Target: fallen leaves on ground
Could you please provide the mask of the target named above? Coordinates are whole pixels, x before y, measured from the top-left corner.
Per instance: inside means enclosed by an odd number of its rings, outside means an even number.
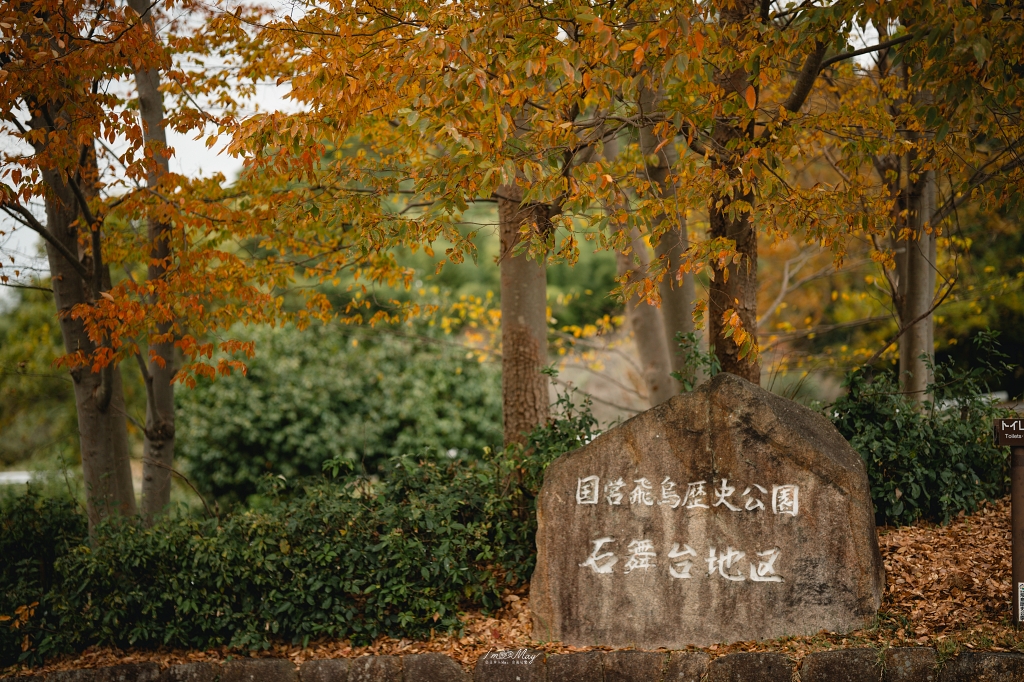
[[[892,529],[879,528],[879,544],[886,572],[886,586],[882,606],[873,624],[866,629],[843,635],[821,631],[817,635],[709,646],[703,650],[715,657],[738,651],[777,651],[798,660],[812,651],[855,646],[935,646],[943,656],[965,649],[1005,651],[1024,650],[1024,631],[1016,632],[1010,617],[1011,562],[1009,497],[995,503],[984,503],[975,513],[957,518],[945,526],[925,524]],[[504,595],[505,606],[494,614],[470,613],[463,615],[464,629],[460,636],[439,634],[426,641],[383,638],[366,647],[352,647],[347,641],[316,641],[306,646],[278,644],[265,651],[241,652],[224,648],[206,651],[90,649],[77,656],[56,659],[39,669],[10,668],[0,674],[43,674],[52,671],[151,661],[163,667],[189,662],[220,661],[247,656],[287,658],[297,664],[309,659],[379,655],[403,655],[432,652],[447,654],[470,671],[479,657],[491,649],[537,648],[549,653],[569,653],[609,647],[572,647],[557,643],[533,643],[526,588]]]

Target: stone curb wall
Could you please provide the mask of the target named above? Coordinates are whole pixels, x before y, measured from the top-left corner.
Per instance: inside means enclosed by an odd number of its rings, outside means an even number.
[[[890,648],[883,653],[871,648],[842,649],[808,654],[797,667],[788,657],[777,653],[733,653],[713,660],[705,652],[679,652],[671,653],[628,651],[550,654],[528,649],[491,653],[481,657],[470,676],[452,659],[440,653],[311,660],[297,666],[285,659],[239,659],[222,664],[201,662],[161,668],[155,663],[126,664],[102,668],[62,671],[38,676],[0,678],[0,682],[472,682],[523,682],[1006,682],[1024,682],[1024,654],[967,651],[940,664],[935,649],[924,647]]]

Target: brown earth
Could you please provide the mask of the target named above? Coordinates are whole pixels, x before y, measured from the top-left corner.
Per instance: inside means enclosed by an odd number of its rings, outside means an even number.
[[[809,652],[851,646],[896,646],[923,645],[936,647],[941,657],[952,655],[962,649],[1024,652],[1024,630],[1017,632],[1010,621],[1010,507],[1008,497],[994,504],[984,504],[976,513],[955,519],[947,526],[922,525],[899,528],[879,528],[879,542],[886,571],[886,587],[881,609],[873,627],[844,635],[823,632],[810,637],[793,637],[763,642],[741,642],[727,646],[713,645],[704,649],[714,657],[737,651],[777,651],[798,660]],[[366,647],[353,647],[341,640],[313,642],[307,648],[282,643],[260,652],[229,651],[225,648],[207,651],[90,649],[77,656],[55,659],[42,668],[0,670],[0,676],[153,661],[163,666],[199,661],[219,661],[246,656],[287,658],[297,663],[316,658],[353,657],[374,654],[446,653],[469,670],[481,655],[491,649],[531,647],[554,653],[585,651],[594,647],[569,647],[557,643],[537,644],[532,641],[527,587],[505,596],[506,606],[494,614],[468,613],[463,616],[465,627],[461,636],[439,635],[425,642],[384,638]]]

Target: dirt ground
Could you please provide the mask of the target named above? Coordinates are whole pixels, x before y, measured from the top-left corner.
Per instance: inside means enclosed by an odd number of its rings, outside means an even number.
[[[705,648],[714,657],[737,651],[777,651],[798,660],[812,651],[851,646],[935,646],[943,657],[965,649],[1024,652],[1024,629],[1018,633],[1010,621],[1011,560],[1009,498],[993,504],[986,504],[975,513],[956,519],[946,526],[922,525],[893,529],[879,528],[879,540],[888,580],[880,612],[869,628],[842,635],[823,631],[811,637],[792,637],[764,642],[743,642]],[[505,595],[506,606],[494,614],[467,613],[463,617],[465,628],[461,636],[439,635],[425,642],[383,638],[368,647],[351,647],[347,642],[333,640],[310,643],[309,647],[281,644],[264,651],[250,653],[219,649],[207,651],[89,649],[80,655],[53,660],[45,668],[0,670],[0,676],[151,661],[163,666],[196,661],[218,661],[246,656],[287,658],[297,663],[318,658],[442,652],[459,661],[468,671],[487,650],[531,647],[554,653],[585,651],[595,647],[570,647],[555,643],[538,644],[532,641],[528,598],[525,589]]]

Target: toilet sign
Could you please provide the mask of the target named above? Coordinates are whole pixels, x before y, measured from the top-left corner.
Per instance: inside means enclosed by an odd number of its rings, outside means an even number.
[[[1011,568],[1012,582],[1017,588],[1012,596],[1014,623],[1019,626],[1024,625],[1024,417],[995,419],[995,437],[997,446],[1011,446],[1010,467],[1011,489]]]
[[[995,420],[995,425],[996,445],[1001,446],[1024,447],[1024,417],[1018,417],[1014,418],[1001,418]]]

